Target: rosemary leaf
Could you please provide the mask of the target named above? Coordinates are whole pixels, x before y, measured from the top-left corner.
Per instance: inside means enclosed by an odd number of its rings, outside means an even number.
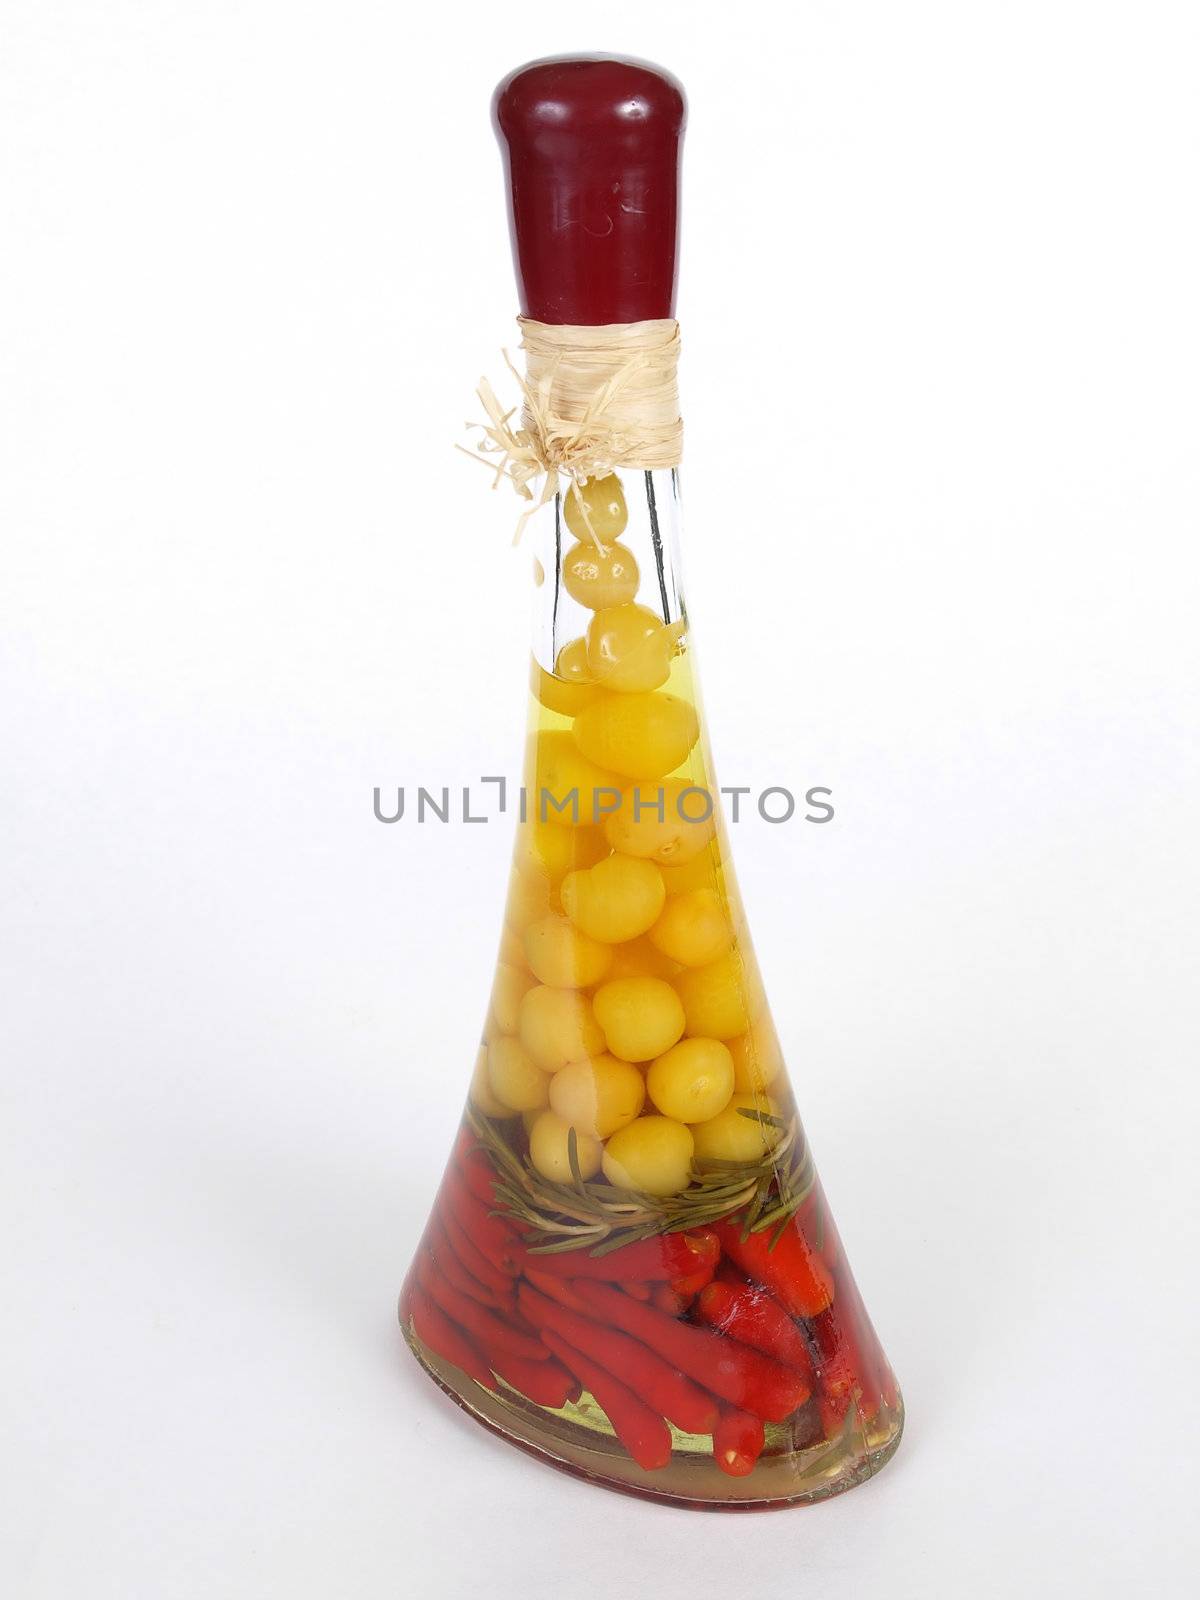
[[[576,1129],[572,1126],[567,1129],[567,1149],[568,1161],[575,1185],[582,1193],[584,1184],[578,1153],[578,1139]]]
[[[772,1126],[784,1131],[788,1125],[785,1120],[776,1115],[755,1107],[743,1107],[737,1107],[738,1115]]]
[[[497,1213],[519,1223],[538,1253],[562,1253],[576,1248],[603,1255],[635,1240],[694,1229],[738,1213],[756,1231],[780,1219],[780,1206],[795,1207],[809,1193],[813,1182],[810,1158],[797,1119],[788,1123],[756,1110],[747,1114],[783,1129],[783,1135],[758,1162],[713,1161],[692,1172],[688,1189],[667,1198],[617,1189],[603,1181],[584,1181],[579,1167],[577,1138],[572,1129],[568,1136],[568,1157],[573,1181],[560,1183],[542,1177],[527,1158],[510,1148],[505,1130],[469,1107],[465,1119],[497,1169],[493,1184]],[[777,1201],[770,1205],[773,1190]]]
[[[529,1248],[530,1254],[546,1255],[564,1253],[577,1249],[589,1242],[588,1238],[573,1238],[557,1240],[552,1243],[532,1245]]]

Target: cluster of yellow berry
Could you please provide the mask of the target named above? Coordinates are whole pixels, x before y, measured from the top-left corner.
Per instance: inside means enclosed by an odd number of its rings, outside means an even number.
[[[548,1180],[571,1181],[567,1136],[573,1128],[578,1166],[586,1180],[602,1174],[614,1186],[666,1197],[687,1187],[696,1161],[757,1162],[779,1135],[772,1123],[739,1114],[744,1106],[778,1115],[780,1107],[768,1091],[782,1069],[781,1053],[723,864],[716,812],[699,748],[700,720],[680,623],[670,624],[636,600],[640,579],[636,559],[620,542],[629,518],[620,481],[610,475],[565,498],[565,523],[579,542],[562,558],[562,584],[592,615],[585,635],[562,646],[552,674],[533,664],[534,717],[524,779],[530,797],[550,796],[550,805],[533,803],[519,828],[499,962],[470,1100],[489,1118],[524,1118],[533,1166]]]

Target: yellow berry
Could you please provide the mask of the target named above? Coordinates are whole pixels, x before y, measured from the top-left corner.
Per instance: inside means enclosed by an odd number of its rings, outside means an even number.
[[[565,917],[551,915],[527,927],[524,936],[524,947],[530,968],[540,983],[559,988],[582,988],[597,983],[606,973],[611,963],[611,948],[590,938]]]
[[[586,646],[583,638],[573,642],[581,648],[586,674],[581,676],[562,670],[564,654],[571,646],[564,646],[553,674],[545,671],[535,659],[531,659],[530,672],[530,690],[543,707],[566,716],[573,716],[598,693],[598,687],[586,672]]]
[[[518,1029],[521,1041],[533,1061],[546,1072],[554,1072],[571,1061],[599,1055],[605,1048],[603,1032],[593,1013],[592,1004],[588,997],[570,989],[541,986],[530,989],[522,998],[519,1007]]]
[[[651,976],[666,979],[672,979],[679,970],[679,965],[665,956],[650,943],[648,936],[644,936],[613,946],[613,958],[608,975],[610,979],[635,976]]]
[[[559,1070],[550,1081],[549,1100],[552,1109],[579,1132],[603,1139],[635,1120],[645,1103],[646,1089],[642,1074],[636,1067],[609,1054],[604,1054],[592,1060],[571,1063]]]
[[[619,778],[590,759],[567,730],[545,730],[536,735],[532,763],[532,781],[528,784],[527,809],[529,817],[559,825],[593,825],[601,822],[607,809],[611,809],[614,791],[619,789]]]
[[[567,642],[560,647],[555,663],[555,677],[571,684],[586,685],[593,683],[592,676],[587,658],[587,639],[581,636]]]
[[[519,934],[523,935],[525,928],[533,921],[545,916],[552,908],[552,886],[548,878],[514,868],[510,874],[505,913],[506,923]]]
[[[618,694],[605,693],[585,707],[574,719],[573,734],[579,752],[598,768],[636,778],[654,779],[677,768],[686,758],[699,736],[699,721],[693,705],[665,692]]]
[[[751,1093],[766,1088],[778,1077],[783,1067],[783,1058],[781,1045],[770,1017],[764,1014],[758,1018],[747,1032],[727,1042],[734,1064],[734,1087],[738,1092]]]
[[[740,952],[735,948],[706,965],[679,973],[674,982],[686,1014],[688,1035],[726,1040],[745,1032],[762,1002],[761,987],[756,975],[748,970]]]
[[[667,1117],[650,1115],[639,1118],[612,1136],[604,1147],[603,1172],[609,1182],[617,1188],[635,1190],[657,1196],[673,1195],[686,1188],[690,1175],[694,1147],[692,1132],[679,1121]]]
[[[680,865],[660,866],[669,896],[698,888],[715,888],[720,882],[719,874],[722,856],[722,840],[720,835],[696,856]]]
[[[681,1041],[655,1060],[648,1070],[646,1084],[650,1098],[659,1111],[681,1122],[689,1124],[707,1122],[727,1106],[734,1091],[734,1069],[731,1054],[724,1044],[712,1039],[690,1038]]]
[[[589,867],[608,854],[609,847],[603,832],[599,827],[584,826],[566,828],[538,820],[530,809],[529,818],[518,826],[514,849],[514,863],[520,871],[546,877],[552,885],[558,883],[570,871]]]
[[[658,782],[633,785],[622,791],[619,804],[606,815],[604,830],[611,847],[631,855],[652,859],[665,868],[678,866],[699,855],[712,840],[716,832],[715,797],[709,789],[682,779],[661,778]]]
[[[498,958],[501,963],[516,966],[523,969],[525,965],[524,945],[521,936],[513,929],[506,925],[502,928]]]
[[[493,1041],[488,1048],[488,1075],[490,1087],[498,1100],[513,1111],[530,1111],[545,1107],[548,1102],[549,1078],[534,1062],[517,1038],[501,1037]]]
[[[583,540],[593,535],[603,543],[620,537],[627,527],[628,513],[623,487],[616,474],[611,473],[600,477],[592,478],[578,489],[570,485],[563,496],[563,513],[567,528],[578,539]],[[586,521],[580,503],[581,497],[587,510]]]
[[[640,581],[640,572],[633,553],[617,542],[600,548],[588,540],[576,545],[564,555],[562,562],[563,587],[578,603],[593,611],[622,606],[636,595]]]
[[[732,941],[732,928],[719,896],[711,889],[701,888],[668,897],[661,915],[647,936],[653,945],[672,960],[688,967],[703,966],[715,960],[728,949]]]
[[[544,1177],[554,1182],[571,1183],[573,1177],[569,1156],[571,1126],[552,1110],[545,1110],[529,1128],[529,1154],[535,1169]],[[584,1181],[594,1177],[599,1170],[602,1151],[601,1141],[576,1132],[575,1139],[578,1164]]]
[[[496,1097],[491,1088],[488,1070],[488,1061],[489,1051],[487,1047],[481,1047],[478,1053],[469,1090],[469,1100],[472,1106],[483,1115],[498,1119],[504,1119],[513,1115],[513,1111]]]
[[[759,1162],[781,1138],[783,1130],[759,1118],[764,1111],[774,1116],[779,1116],[779,1105],[770,1097],[739,1093],[733,1096],[726,1108],[711,1119],[692,1127],[695,1144],[695,1158],[698,1163],[706,1161]],[[754,1112],[754,1116],[743,1116],[742,1109]]]
[[[654,611],[644,605],[629,603],[606,606],[596,612],[587,629],[586,656],[590,677],[596,682],[618,692],[642,692],[657,689],[667,681],[678,636],[676,627],[667,628]]]
[[[525,993],[534,986],[536,980],[523,966],[519,968],[504,962],[497,964],[491,997],[490,1013],[497,1032],[511,1034],[516,1032],[520,1002]]]
[[[682,1036],[685,1020],[683,1006],[669,982],[652,977],[634,977],[611,980],[596,990],[593,1002],[595,1018],[602,1028],[609,1052],[627,1061],[647,1061],[665,1052]]]
[[[561,890],[562,906],[573,923],[591,938],[611,945],[635,938],[653,925],[663,908],[665,894],[660,873],[653,863],[626,856],[611,855],[586,870],[572,872],[564,879]]]

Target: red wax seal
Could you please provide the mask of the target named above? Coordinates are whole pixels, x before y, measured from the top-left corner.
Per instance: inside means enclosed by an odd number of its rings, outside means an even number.
[[[547,323],[600,324],[672,317],[677,267],[678,176],[686,104],[680,83],[663,70],[632,59],[583,56],[539,61],[515,70],[497,88],[493,110],[509,179],[514,259],[523,315]]]

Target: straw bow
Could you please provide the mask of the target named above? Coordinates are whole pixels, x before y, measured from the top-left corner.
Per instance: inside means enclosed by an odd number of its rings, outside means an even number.
[[[514,426],[517,406],[505,411],[487,379],[483,377],[476,392],[489,421],[466,424],[482,433],[476,449],[456,447],[494,471],[493,489],[506,480],[529,505],[519,518],[512,543],[518,543],[529,519],[559,493],[565,479],[565,492],[574,493],[586,528],[597,549],[606,554],[606,548],[593,530],[581,489],[591,479],[609,474],[620,459],[627,440],[611,418],[612,405],[633,376],[648,364],[645,356],[636,352],[601,385],[576,419],[560,415],[555,408],[554,385],[560,361],[556,360],[533,384],[518,370],[505,349],[503,358],[522,391],[523,401],[520,422]],[[540,491],[535,495],[535,486],[540,478]]]

